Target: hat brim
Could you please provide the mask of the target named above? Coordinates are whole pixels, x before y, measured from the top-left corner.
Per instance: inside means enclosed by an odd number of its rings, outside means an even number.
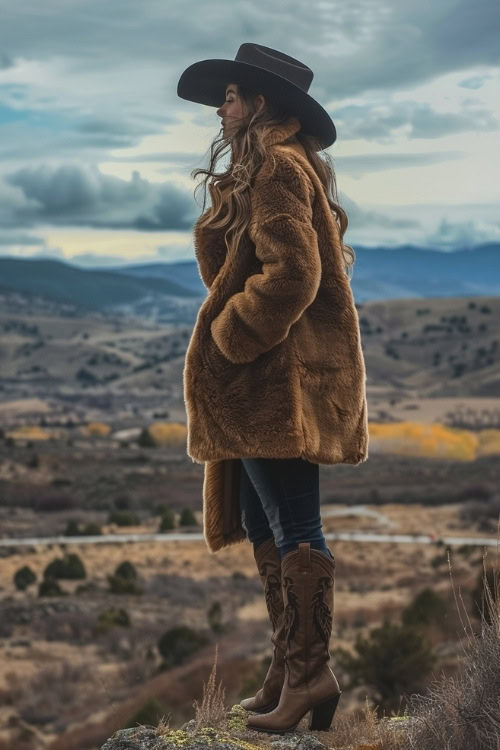
[[[226,87],[231,82],[252,88],[263,94],[272,97],[274,101],[288,109],[300,119],[302,132],[317,137],[324,149],[333,144],[336,139],[336,128],[328,112],[309,94],[284,77],[254,65],[239,61],[220,59],[208,59],[191,64],[181,75],[177,87],[177,93],[180,98],[209,106],[220,107],[224,104]]]

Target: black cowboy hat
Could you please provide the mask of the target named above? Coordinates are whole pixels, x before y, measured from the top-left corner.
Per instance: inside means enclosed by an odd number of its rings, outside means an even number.
[[[191,65],[181,74],[177,87],[177,93],[180,98],[209,106],[220,107],[224,103],[226,87],[230,81],[250,88],[271,98],[300,120],[302,133],[315,136],[319,140],[322,150],[333,144],[336,139],[336,128],[329,114],[316,100],[307,93],[314,76],[313,71],[297,59],[266,46],[250,43],[242,43],[234,60],[220,59],[202,60]]]

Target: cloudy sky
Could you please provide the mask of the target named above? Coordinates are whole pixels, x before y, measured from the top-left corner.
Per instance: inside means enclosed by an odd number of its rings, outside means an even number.
[[[192,227],[201,210],[195,199],[191,169],[206,165],[210,141],[221,129],[215,108],[180,100],[175,91],[182,71],[195,61],[212,58],[234,59],[240,43],[251,41],[278,49],[308,64],[316,72],[309,91],[329,112],[337,127],[337,140],[328,150],[334,163],[340,200],[351,220],[344,240],[355,247],[412,243],[448,251],[500,238],[500,12],[497,0],[325,0],[205,2],[198,0],[18,0],[0,0],[0,255],[57,257],[82,265],[193,259]]]

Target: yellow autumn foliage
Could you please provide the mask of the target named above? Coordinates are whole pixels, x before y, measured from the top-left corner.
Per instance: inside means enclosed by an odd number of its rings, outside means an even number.
[[[91,422],[81,427],[80,430],[84,435],[91,436],[107,436],[111,432],[111,428],[108,424],[100,422]]]
[[[8,432],[6,436],[14,439],[31,440],[47,440],[53,437],[59,437],[59,431],[47,431],[36,425],[23,425],[13,430]]]
[[[156,422],[148,426],[148,432],[157,445],[167,445],[178,446],[182,444],[186,444],[187,436],[187,426],[181,423],[168,422]]]
[[[375,452],[391,453],[399,455],[426,457],[437,457],[468,461],[475,460],[480,451],[481,439],[481,433],[451,427],[436,423],[427,424],[411,422],[383,423],[369,422],[369,442]],[[494,441],[490,439],[488,446],[494,445]],[[485,430],[480,432],[491,432],[491,430]]]
[[[478,451],[478,455],[482,456],[485,455],[500,455],[500,430],[496,429],[483,429],[478,434],[479,440]]]

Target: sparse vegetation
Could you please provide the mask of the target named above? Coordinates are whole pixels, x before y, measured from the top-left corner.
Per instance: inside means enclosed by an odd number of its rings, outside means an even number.
[[[214,664],[208,680],[208,684],[203,683],[203,697],[201,705],[195,700],[193,704],[195,708],[195,729],[197,730],[203,726],[209,726],[216,727],[221,725],[227,717],[227,710],[225,706],[225,689],[221,682],[217,686],[216,679],[216,669],[218,654],[218,646],[216,644]]]
[[[108,519],[108,523],[113,523],[119,526],[135,526],[140,525],[141,521],[137,513],[130,511],[110,511]]]
[[[95,536],[102,535],[102,529],[100,525],[94,522],[89,522],[82,526],[80,526],[80,522],[74,519],[70,519],[67,523],[64,533],[65,536]]]
[[[157,444],[147,427],[142,428],[141,432],[137,440],[137,444],[141,447],[145,447],[148,448],[152,447],[156,447]]]
[[[98,615],[94,631],[97,635],[108,631],[116,626],[123,627],[130,627],[130,618],[126,609],[113,607],[111,606],[104,610]]]
[[[50,562],[46,567],[43,574],[44,579],[82,579],[86,577],[86,572],[84,564],[78,555],[73,553],[67,553],[61,558],[57,558]]]
[[[498,591],[498,580],[499,570],[495,569],[492,579],[494,588],[490,590],[486,574],[483,579],[488,617],[481,618],[481,633],[475,634],[462,605],[457,601],[457,607],[461,612],[465,634],[460,661],[460,668],[456,676],[442,676],[431,684],[425,694],[412,696],[409,703],[409,711],[413,719],[409,724],[403,750],[427,750],[431,748],[452,748],[456,750],[489,750],[500,746],[500,628],[500,598],[494,598],[492,591]]]
[[[185,526],[198,525],[194,514],[191,508],[185,506],[181,513],[179,522],[180,526]]]
[[[403,610],[402,617],[403,624],[412,627],[424,627],[436,623],[442,622],[447,613],[448,607],[446,602],[443,597],[436,593],[433,589],[426,587],[419,593],[411,604]]]
[[[14,584],[18,590],[24,590],[36,581],[36,576],[30,567],[25,565],[21,569],[17,570],[14,576]]]
[[[160,523],[158,531],[161,533],[175,528],[175,515],[172,509],[166,509],[162,514]]]
[[[146,526],[169,531],[181,525],[183,507],[200,519],[202,470],[185,456],[185,424],[178,426],[180,357],[185,352],[192,326],[181,332],[123,327],[119,336],[114,319],[82,317],[70,311],[52,323],[45,311],[25,319],[38,324],[27,347],[19,351],[20,326],[3,334],[16,361],[10,369],[14,378],[0,380],[3,405],[19,400],[19,415],[6,417],[0,433],[0,521],[3,537],[100,534],[111,512],[132,512]],[[241,546],[241,556],[229,551],[226,559],[200,556],[198,543],[186,551],[181,543],[148,545],[81,545],[88,578],[71,584],[41,575],[60,547],[56,544],[24,544],[1,549],[5,574],[0,636],[11,645],[3,649],[4,671],[18,671],[20,682],[7,678],[0,688],[0,703],[38,722],[51,736],[48,744],[101,747],[102,725],[71,727],[77,716],[106,714],[104,722],[112,719],[115,700],[128,700],[154,676],[162,658],[156,645],[162,633],[183,622],[208,641],[219,639],[222,675],[230,673],[233,657],[241,668],[241,682],[230,686],[244,697],[257,692],[269,667],[270,647],[255,654],[236,653],[226,626],[244,631],[263,604],[260,583]],[[376,506],[378,517],[327,519],[328,529],[429,535],[432,539],[496,534],[500,511],[498,460],[500,453],[500,408],[496,407],[498,351],[494,322],[500,309],[495,298],[484,300],[433,300],[398,306],[397,316],[387,302],[363,305],[361,326],[372,386],[383,386],[370,413],[371,460],[359,471],[338,465],[336,486],[329,484],[324,503]],[[380,750],[391,748],[419,750],[442,747],[476,750],[474,737],[461,738],[460,722],[482,723],[487,743],[498,744],[488,691],[493,683],[484,667],[496,664],[493,651],[477,667],[460,693],[459,676],[467,663],[457,660],[461,630],[450,598],[443,595],[451,555],[478,645],[481,640],[481,609],[489,627],[484,587],[478,578],[482,548],[445,541],[425,546],[338,544],[338,601],[334,628],[354,658],[357,634],[368,640],[384,618],[412,629],[436,658],[433,673],[451,678],[437,706],[410,706],[396,719],[381,719],[380,692],[366,681],[355,686],[341,671],[345,700],[330,735],[317,737],[329,747],[345,750],[356,743]],[[184,659],[166,705],[178,722],[201,687],[196,649]],[[244,743],[245,714],[234,705],[224,718],[224,699],[219,718],[208,710],[199,727],[201,743],[224,738],[226,729]],[[40,665],[54,657],[73,665],[74,698],[63,675],[52,673],[53,689],[21,666],[30,659]],[[86,387],[73,374],[81,365],[93,373],[100,388]],[[433,426],[423,424],[426,397],[432,397]],[[137,444],[142,424],[152,438],[142,450]],[[127,576],[128,564],[118,571],[122,548],[136,574]],[[485,685],[484,704],[471,685],[473,679]],[[125,365],[105,359],[108,348],[113,347]],[[123,596],[141,592],[145,598],[140,607]],[[399,362],[383,356],[385,345],[399,353]],[[415,736],[428,722],[428,730],[442,729],[442,734]],[[4,747],[28,750],[17,736]],[[45,356],[43,368],[37,361],[51,339],[55,345]],[[379,704],[360,709],[366,693]],[[455,397],[447,416],[440,399]],[[77,664],[90,665],[88,678],[76,671]],[[421,333],[424,322],[444,327]],[[188,742],[189,734],[172,729],[178,739]],[[37,578],[18,576],[24,565]],[[234,605],[240,617],[224,620]],[[119,376],[124,379],[108,389],[105,383]],[[422,695],[430,695],[427,676]],[[158,366],[172,358],[172,367]],[[263,735],[256,744],[268,745]]]
[[[46,578],[39,583],[38,595],[39,597],[46,596],[61,596],[66,595],[66,592],[61,588],[56,580],[52,578]]]
[[[191,628],[185,625],[180,625],[167,630],[160,638],[158,642],[158,649],[162,659],[162,669],[168,669],[183,663],[186,659],[208,643],[209,641],[206,635]]]
[[[120,594],[142,594],[142,589],[138,581],[138,575],[135,566],[129,561],[124,561],[116,567],[114,574],[107,576],[111,593]]]
[[[220,602],[216,600],[210,606],[207,613],[207,619],[210,627],[213,632],[217,634],[221,633],[226,632],[227,628],[226,624],[223,622],[223,618],[222,607]]]
[[[381,626],[371,630],[368,638],[358,635],[355,644],[356,655],[352,655],[344,649],[337,649],[335,653],[338,664],[348,677],[351,687],[367,684],[372,690],[373,698],[381,711],[399,710],[402,697],[416,691],[421,693],[425,688],[425,683],[435,662],[435,658],[429,648],[424,637],[417,629],[404,624],[400,625],[385,621]]]

